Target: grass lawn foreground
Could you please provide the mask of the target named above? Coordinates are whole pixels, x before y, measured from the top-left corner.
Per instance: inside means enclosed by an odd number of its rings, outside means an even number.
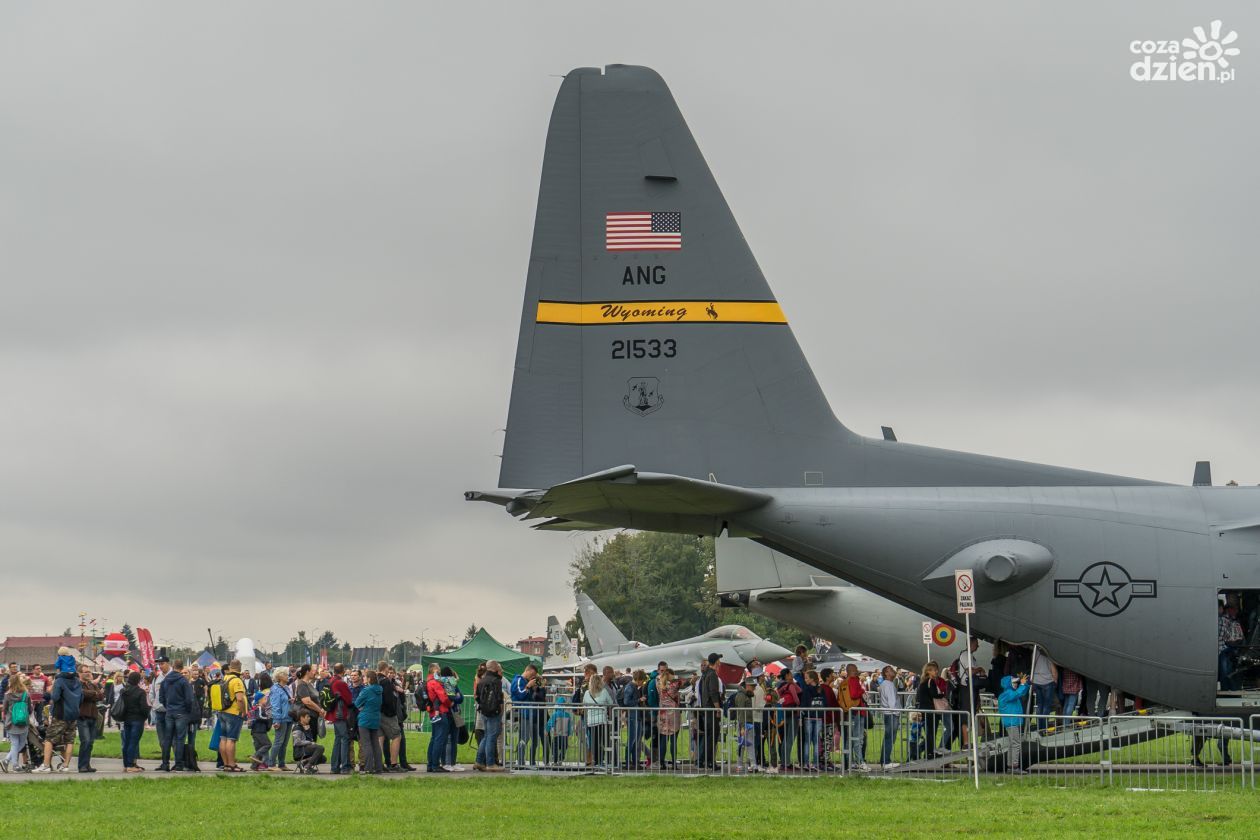
[[[798,827],[813,826],[809,836],[914,836],[925,832],[993,836],[1254,836],[1255,793],[1247,790],[1206,793],[1139,793],[1116,788],[1058,789],[1026,780],[1010,786],[988,785],[978,792],[961,783],[842,779],[615,777],[521,778],[506,777],[377,779],[360,777],[336,781],[259,776],[229,777],[211,775],[203,777],[8,784],[0,786],[0,837],[125,837],[129,838],[206,836],[216,826],[237,824],[266,833],[267,825],[282,825],[285,837],[355,836],[357,825],[373,834],[426,830],[425,825],[456,837],[622,837],[774,837],[783,834],[776,824],[785,818]]]

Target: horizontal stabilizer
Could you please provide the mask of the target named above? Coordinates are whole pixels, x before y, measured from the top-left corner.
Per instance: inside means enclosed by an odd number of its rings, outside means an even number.
[[[747,489],[673,475],[637,472],[630,465],[555,486],[545,493],[527,518],[546,516],[573,518],[580,513],[604,510],[619,510],[638,513],[661,513],[709,516],[718,516],[746,511],[764,505],[772,499],[769,495]]]
[[[801,587],[795,588],[765,590],[757,593],[758,601],[772,601],[794,603],[817,602],[831,597],[834,589],[830,587]]]
[[[1212,530],[1219,532],[1226,532],[1247,530],[1254,529],[1260,529],[1260,519],[1249,520],[1221,523],[1212,526]]]
[[[717,589],[718,593],[795,589],[799,587],[805,590],[850,585],[843,581],[750,539],[743,538],[719,537],[715,542]]]

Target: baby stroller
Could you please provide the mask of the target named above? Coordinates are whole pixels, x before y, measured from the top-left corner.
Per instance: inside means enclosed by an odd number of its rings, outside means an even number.
[[[32,769],[43,764],[44,756],[44,747],[45,725],[38,722],[32,716],[28,730],[26,753],[28,762],[27,767]],[[54,771],[60,769],[64,764],[64,758],[60,750],[54,750],[51,760],[51,767]]]

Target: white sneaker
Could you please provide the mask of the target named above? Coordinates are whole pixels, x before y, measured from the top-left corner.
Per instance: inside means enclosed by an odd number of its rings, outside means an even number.
[[[51,769],[45,765],[41,765],[32,771],[34,773],[50,773]]]
[[[869,772],[872,768],[870,764],[864,762],[859,765],[857,769],[865,772]]]
[[[883,766],[885,770],[889,770],[894,769],[902,765],[898,762],[892,762],[884,765]]]
[[[67,773],[72,772],[72,767],[67,764],[59,768],[56,772],[63,773]]]

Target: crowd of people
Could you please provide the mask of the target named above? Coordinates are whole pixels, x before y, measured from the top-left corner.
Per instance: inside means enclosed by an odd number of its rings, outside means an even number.
[[[676,674],[664,660],[653,671],[587,667],[570,680],[545,679],[532,665],[510,680],[495,660],[478,667],[469,704],[453,670],[432,664],[424,677],[399,671],[383,660],[373,668],[295,666],[244,673],[235,659],[223,670],[158,657],[153,672],[121,671],[107,678],[80,664],[67,648],[50,677],[38,666],[23,674],[11,663],[2,683],[4,732],[11,744],[4,771],[49,773],[60,755],[62,772],[71,772],[71,754],[78,743],[77,772],[92,773],[93,745],[106,725],[120,729],[124,772],[141,774],[140,739],[147,727],[156,733],[160,752],[157,772],[199,772],[199,737],[221,772],[316,772],[326,762],[332,774],[414,772],[403,733],[411,711],[418,710],[432,730],[424,760],[428,772],[443,773],[455,768],[457,747],[476,739],[476,771],[503,770],[505,734],[510,719],[517,766],[553,765],[576,760],[586,767],[673,768],[685,761],[703,769],[716,767],[724,732],[735,738],[734,760],[746,769],[771,772],[865,769],[936,757],[968,743],[967,716],[957,712],[980,711],[995,699],[1017,763],[1019,739],[1034,712],[1042,729],[1049,714],[1074,715],[1080,708],[1085,683],[1078,675],[1029,650],[996,644],[989,669],[963,655],[945,667],[929,661],[919,673],[889,667],[862,674],[856,665],[816,668],[803,646],[776,675],[752,661],[737,685],[724,685],[719,678],[720,656],[711,653],[691,674]],[[878,756],[867,756],[867,731],[881,722],[884,732]],[[893,755],[901,726],[907,752]],[[685,732],[690,749],[680,752],[679,739]],[[248,748],[237,747],[248,732]]]
[[[401,673],[385,660],[372,669],[348,669],[345,665],[281,667],[250,674],[235,659],[224,669],[206,669],[159,655],[151,672],[124,670],[107,677],[78,662],[73,650],[62,648],[51,676],[38,665],[24,673],[12,662],[0,680],[3,732],[11,747],[0,763],[3,772],[49,773],[55,771],[93,773],[93,746],[111,724],[119,730],[124,773],[142,773],[139,742],[146,729],[157,734],[160,756],[157,772],[201,772],[197,746],[200,737],[221,772],[315,772],[327,760],[331,773],[401,773],[418,769],[409,762],[403,728],[411,709],[419,708],[428,716],[432,731],[426,761],[428,772],[448,772],[455,764],[456,746],[468,739],[460,714],[464,699],[453,670],[432,665],[425,681]],[[327,757],[323,742],[331,731],[333,748]],[[238,743],[247,731],[249,750],[238,750]],[[77,767],[70,764],[77,743]]]

